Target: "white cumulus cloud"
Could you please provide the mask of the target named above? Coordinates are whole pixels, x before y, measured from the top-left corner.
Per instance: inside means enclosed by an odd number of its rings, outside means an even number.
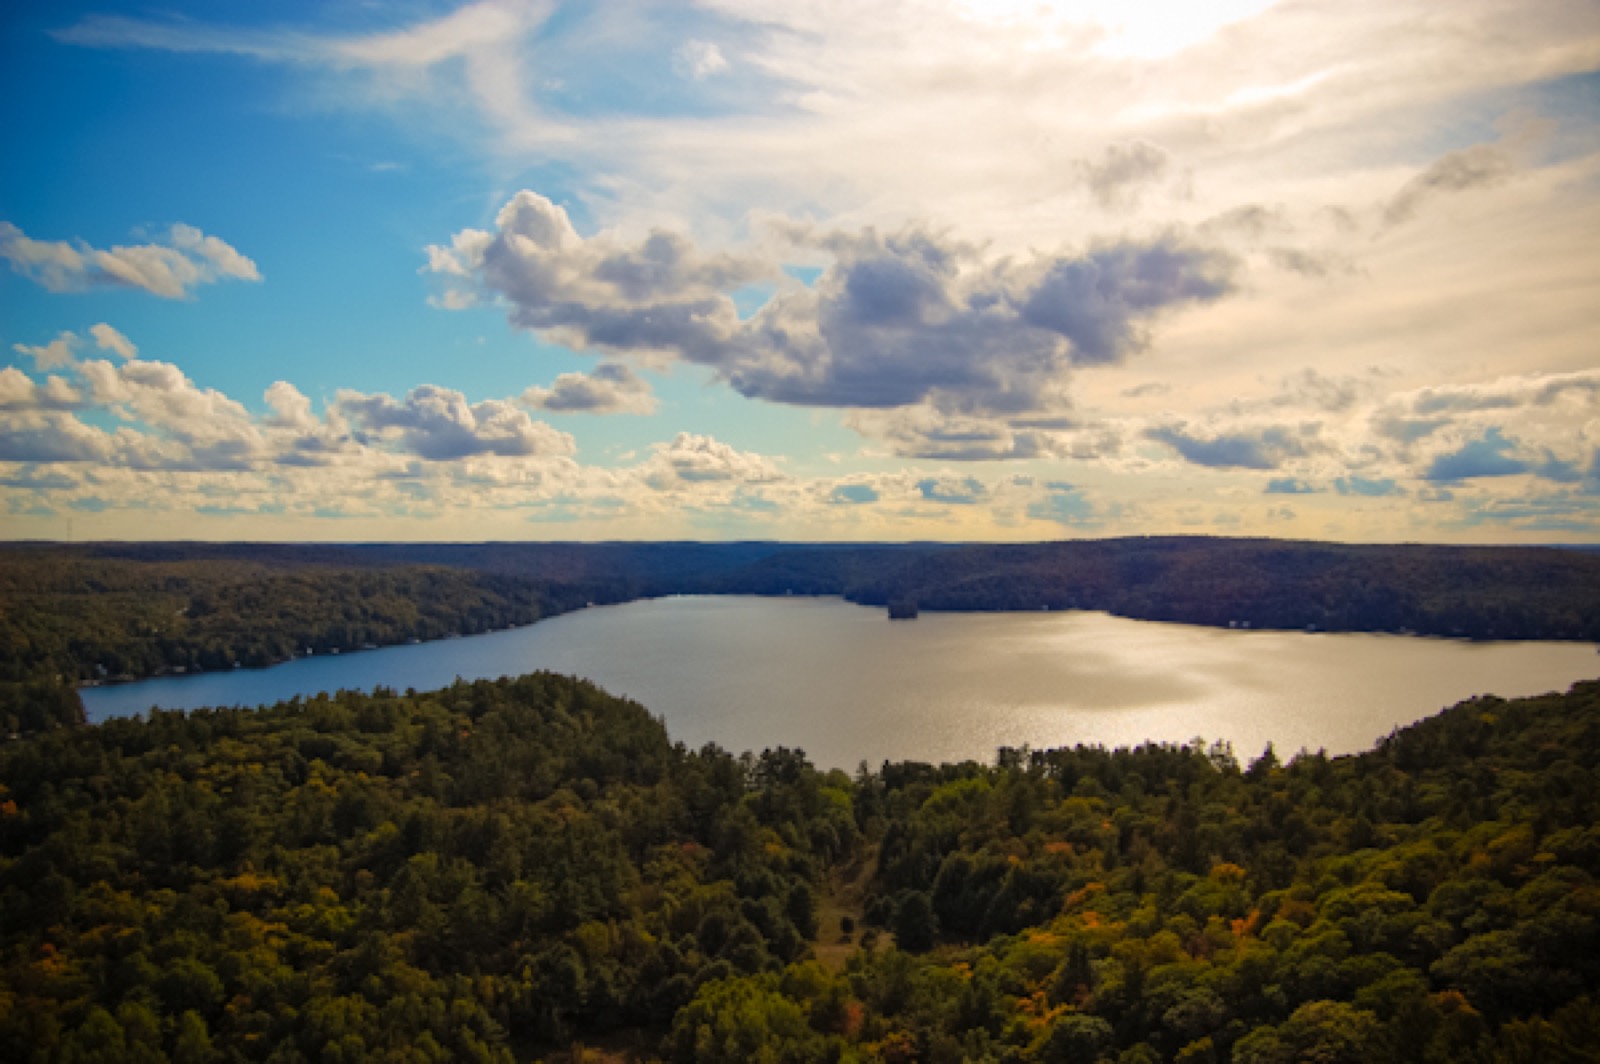
[[[11,222],[0,222],[0,257],[10,262],[13,270],[31,278],[52,292],[81,291],[96,287],[131,287],[174,300],[190,296],[196,287],[226,279],[261,281],[261,276],[254,262],[220,239],[185,224],[172,225],[164,243],[116,246],[99,250],[82,241],[42,241],[31,238]]]
[[[100,323],[90,327],[90,333],[99,348],[113,352],[127,361],[137,358],[138,349],[124,334],[108,324]]]

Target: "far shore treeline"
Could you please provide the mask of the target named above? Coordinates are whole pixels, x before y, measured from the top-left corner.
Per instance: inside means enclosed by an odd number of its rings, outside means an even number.
[[[325,654],[522,625],[584,606],[675,594],[838,595],[856,603],[902,610],[1098,610],[1135,619],[1290,630],[1385,631],[1477,639],[1600,640],[1600,554],[1571,548],[1380,546],[1197,537],[1144,537],[1017,545],[703,543],[277,545],[184,543],[8,544],[0,547],[0,727],[13,734],[82,719],[74,686],[191,671],[264,666],[307,653]]]

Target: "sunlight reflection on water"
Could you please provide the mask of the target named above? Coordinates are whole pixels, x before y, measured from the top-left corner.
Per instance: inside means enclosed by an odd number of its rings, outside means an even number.
[[[1339,753],[1363,750],[1393,729],[1475,694],[1523,695],[1555,690],[1600,674],[1593,646],[1568,643],[1474,643],[1393,636],[1236,631],[1134,621],[1094,613],[926,614],[914,622],[888,622],[882,610],[856,607],[832,598],[677,597],[581,611],[525,628],[471,638],[296,661],[279,667],[166,679],[83,691],[90,719],[139,712],[156,703],[169,708],[260,703],[337,688],[434,688],[453,681],[546,669],[582,675],[662,716],[673,738],[694,746],[713,741],[730,750],[802,747],[819,766],[853,768],[859,761],[991,759],[998,747],[1227,739],[1246,761],[1272,742],[1285,756],[1303,748]]]

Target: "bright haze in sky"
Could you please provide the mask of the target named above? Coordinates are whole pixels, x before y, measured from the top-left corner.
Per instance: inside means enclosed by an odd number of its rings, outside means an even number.
[[[750,0],[691,3],[83,3],[13,4],[0,34],[0,514],[5,538],[1026,540],[1131,534],[1210,533],[1365,541],[1600,542],[1600,6],[1590,0],[1216,0],[1210,3]]]

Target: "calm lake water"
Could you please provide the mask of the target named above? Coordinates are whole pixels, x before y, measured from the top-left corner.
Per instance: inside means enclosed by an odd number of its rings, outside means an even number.
[[[694,746],[713,741],[734,752],[780,745],[803,748],[820,766],[853,769],[859,761],[991,759],[999,746],[1134,745],[1146,741],[1228,740],[1246,762],[1272,741],[1283,756],[1304,748],[1341,754],[1366,749],[1387,732],[1475,694],[1525,695],[1565,689],[1574,681],[1600,676],[1600,656],[1588,643],[1471,643],[1395,636],[1234,631],[1128,620],[1095,613],[925,614],[913,622],[889,622],[883,610],[857,607],[833,598],[678,597],[591,609],[501,633],[290,662],[273,668],[160,679],[81,692],[90,720],[163,708],[258,704],[335,689],[432,689],[459,678],[489,678],[545,669],[588,677],[614,693],[636,699],[664,720],[672,737]]]

